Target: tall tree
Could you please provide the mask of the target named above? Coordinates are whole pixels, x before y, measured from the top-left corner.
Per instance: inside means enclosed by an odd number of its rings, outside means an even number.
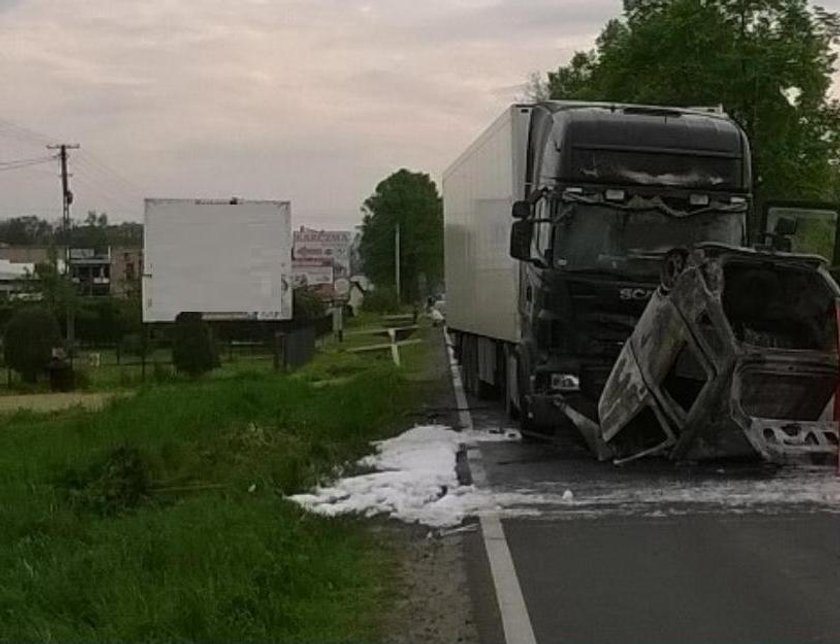
[[[442,202],[436,186],[428,174],[401,169],[378,184],[373,194],[365,200],[362,210],[364,214],[360,247],[360,254],[365,272],[375,285],[392,287],[395,283],[395,237],[398,223],[400,234],[400,268],[402,301],[411,301],[422,295],[422,281],[429,287],[439,284],[442,279],[443,259],[443,225]]]
[[[53,226],[47,221],[34,216],[22,216],[0,221],[0,242],[17,246],[48,245],[52,239],[53,231]]]
[[[105,212],[88,211],[84,220],[71,222],[70,237],[71,245],[78,248],[92,248],[103,249],[108,245],[126,247],[142,247],[143,223],[134,222],[110,223]],[[14,246],[35,246],[64,245],[66,238],[60,221],[52,223],[36,216],[21,216],[0,221],[0,242]]]
[[[823,199],[840,197],[840,103],[828,96],[837,55],[832,49],[840,35],[840,17],[800,0],[625,0],[623,17],[609,21],[597,40],[593,51],[575,53],[569,64],[548,75],[551,98],[594,100],[690,106],[719,104],[744,127],[752,143],[756,189],[759,199],[780,198]]]

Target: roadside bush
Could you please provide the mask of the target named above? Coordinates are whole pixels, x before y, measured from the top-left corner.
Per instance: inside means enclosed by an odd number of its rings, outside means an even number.
[[[14,306],[8,303],[2,303],[0,306],[0,333],[1,335],[6,326],[13,316],[17,310]]]
[[[35,383],[39,374],[45,370],[52,356],[52,349],[61,344],[61,334],[57,321],[50,311],[42,307],[33,307],[19,310],[9,322],[5,333],[3,346],[5,363],[21,375],[22,380],[27,383]]]
[[[87,470],[80,472],[70,470],[58,482],[60,487],[66,487],[69,503],[76,508],[92,511],[102,516],[110,516],[130,510],[141,504],[148,496],[150,484],[148,464],[138,449],[129,447],[120,447],[110,451],[101,462],[93,463]]]
[[[175,368],[179,373],[185,373],[195,378],[221,365],[212,339],[209,327],[202,319],[200,313],[181,313],[177,316],[174,328],[172,355]]]
[[[300,287],[293,290],[293,320],[313,320],[324,316],[326,312],[326,307],[324,301],[312,289],[305,287]]]
[[[399,303],[395,288],[391,287],[378,287],[374,290],[369,290],[365,296],[362,306],[363,311],[377,313],[397,313],[399,310]]]
[[[73,389],[84,391],[90,390],[92,384],[90,375],[86,370],[76,369],[73,372]]]
[[[172,381],[174,375],[170,367],[160,362],[155,361],[152,366],[152,378],[154,382],[160,384]]]

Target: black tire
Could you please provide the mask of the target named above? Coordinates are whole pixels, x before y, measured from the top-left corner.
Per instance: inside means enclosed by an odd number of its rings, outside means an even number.
[[[529,406],[527,400],[526,395],[522,390],[523,379],[517,362],[517,372],[519,375],[519,382],[520,384],[518,410],[520,432],[523,442],[531,443],[536,442],[541,442],[545,438],[539,433],[539,428],[530,415]]]
[[[475,352],[476,345],[475,338],[466,334],[463,338],[461,363],[463,383],[465,391],[468,395],[475,396],[478,391],[476,350]]]

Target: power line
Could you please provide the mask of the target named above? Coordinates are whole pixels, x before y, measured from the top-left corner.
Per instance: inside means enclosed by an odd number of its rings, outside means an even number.
[[[88,150],[80,151],[74,155],[75,167],[78,179],[119,208],[135,214],[143,211],[134,200],[141,201],[145,196],[146,190],[117,172]],[[8,136],[32,145],[51,144],[56,138],[49,135],[18,124],[0,117],[0,136]],[[29,166],[16,164],[7,166],[10,170]],[[6,169],[0,161],[0,171]],[[61,146],[52,146],[57,150]],[[47,161],[58,157],[49,157]]]
[[[123,210],[129,210],[135,213],[140,212],[140,198],[134,199],[129,195],[122,194],[108,183],[101,183],[97,178],[82,171],[77,168],[74,177],[91,192],[104,198],[112,204]]]
[[[50,162],[56,159],[55,155],[38,159],[32,159],[4,162],[0,162],[0,172],[21,169]]]
[[[90,152],[84,151],[79,155],[78,159],[82,164],[106,177],[111,181],[115,181],[122,184],[122,189],[130,193],[134,193],[139,196],[145,195],[145,190],[137,184],[123,176],[100,160]]]
[[[7,135],[39,145],[39,146],[51,143],[55,138],[20,125],[6,119],[0,118],[0,129],[5,129]]]
[[[16,164],[30,162],[40,162],[50,160],[57,158],[55,155],[45,156],[36,158],[18,159],[11,160],[5,161],[0,161],[0,166]]]
[[[122,215],[137,219],[142,217],[142,207],[137,204],[132,204],[125,200],[118,198],[113,195],[108,193],[81,177],[77,175],[76,180],[90,193],[86,198],[86,202],[89,202],[91,207],[96,206],[112,215]]]

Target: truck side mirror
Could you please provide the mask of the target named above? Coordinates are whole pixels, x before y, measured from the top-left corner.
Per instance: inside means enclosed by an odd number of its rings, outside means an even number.
[[[531,246],[533,231],[533,222],[526,219],[522,219],[513,223],[511,228],[510,247],[510,255],[515,259],[523,261],[531,261]]]
[[[517,201],[513,203],[512,210],[512,217],[516,219],[527,219],[531,214],[531,204],[527,201]]]

